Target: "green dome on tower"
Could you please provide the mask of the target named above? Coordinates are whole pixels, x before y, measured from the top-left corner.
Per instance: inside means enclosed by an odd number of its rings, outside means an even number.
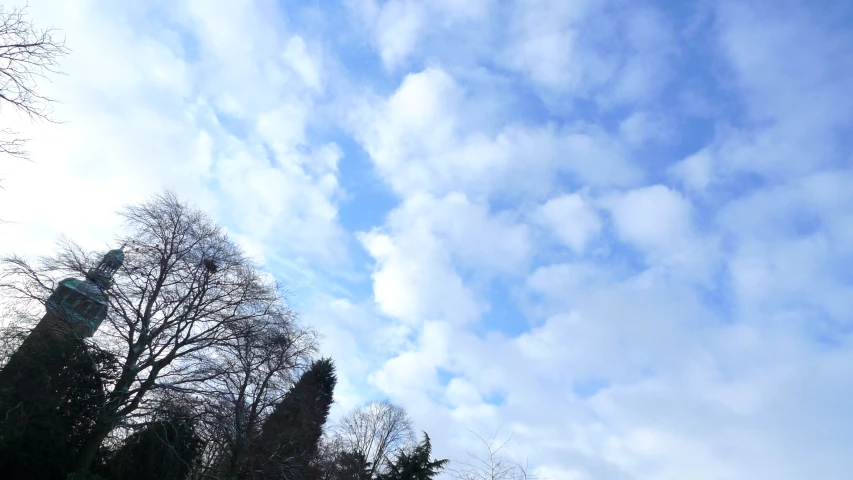
[[[86,274],[86,280],[81,280],[74,278],[67,278],[59,282],[47,302],[47,308],[55,316],[71,325],[73,329],[84,336],[92,336],[107,315],[108,301],[105,291],[110,288],[113,276],[123,263],[124,253],[122,249],[115,249],[107,252],[97,266],[89,270]]]

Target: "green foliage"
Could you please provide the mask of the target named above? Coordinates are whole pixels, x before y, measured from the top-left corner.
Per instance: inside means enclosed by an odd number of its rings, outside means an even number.
[[[153,421],[128,437],[120,449],[107,459],[105,468],[109,477],[124,480],[183,480],[190,471],[193,463],[202,450],[203,444],[196,430],[196,423],[191,410],[187,405],[174,402],[168,402],[161,406],[160,411]]]
[[[376,480],[431,480],[442,470],[448,462],[448,459],[438,460],[431,460],[431,445],[429,436],[424,431],[424,440],[410,452],[402,451],[398,452],[396,459],[392,462],[390,462],[388,472],[379,476]]]
[[[324,425],[327,419],[333,398],[334,387],[337,381],[331,359],[316,360],[312,365],[292,387],[263,424],[254,461],[253,469],[263,478],[304,478],[308,476],[310,465],[316,454]]]
[[[36,328],[0,372],[0,467],[5,479],[64,479],[71,470],[76,454],[104,402],[104,382],[109,381],[114,374],[114,359],[108,354],[89,347],[79,340]]]
[[[371,463],[369,463],[363,453],[357,452],[337,452],[329,464],[325,465],[323,480],[371,480]]]

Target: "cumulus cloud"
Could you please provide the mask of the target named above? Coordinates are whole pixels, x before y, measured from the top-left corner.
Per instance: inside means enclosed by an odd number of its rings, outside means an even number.
[[[359,235],[361,242],[377,263],[376,269],[372,276],[374,297],[381,310],[387,314],[409,323],[416,324],[428,319],[437,319],[466,322],[476,319],[486,308],[465,285],[451,264],[447,254],[436,239],[428,234],[421,238],[416,233],[394,238],[375,231]]]
[[[427,320],[445,320],[457,322],[467,322],[477,319],[486,309],[481,296],[465,284],[458,266],[477,271],[479,275],[512,273],[523,267],[530,253],[530,236],[525,226],[515,223],[510,215],[491,214],[483,205],[472,204],[463,194],[452,194],[440,199],[424,194],[415,194],[390,213],[385,229],[378,229],[358,234],[363,246],[377,262],[373,275],[375,299],[385,313],[412,323],[420,323]]]
[[[604,19],[606,8],[577,3],[518,2],[503,64],[525,74],[548,102],[553,92],[594,100],[606,109],[621,103],[640,107],[622,119],[615,131],[598,130],[576,123],[550,129],[523,148],[524,174],[513,168],[513,132],[544,131],[506,119],[505,125],[470,122],[468,91],[447,71],[434,68],[405,76],[396,92],[361,111],[359,137],[381,176],[405,203],[425,192],[440,196],[456,191],[492,204],[513,197],[531,214],[525,218],[580,258],[549,250],[525,281],[532,304],[530,321],[541,323],[513,339],[502,336],[467,339],[459,357],[436,361],[454,373],[445,392],[449,412],[462,404],[480,405],[491,388],[503,392],[492,408],[469,411],[482,427],[501,417],[530,436],[540,457],[569,459],[545,461],[541,469],[574,478],[668,478],[701,465],[708,478],[792,475],[771,460],[786,442],[759,425],[766,399],[776,398],[778,382],[799,382],[797,375],[781,367],[760,383],[761,369],[779,355],[789,355],[793,365],[809,356],[807,342],[837,329],[847,292],[821,260],[843,253],[831,238],[844,237],[841,214],[817,214],[792,186],[768,199],[757,200],[775,190],[758,190],[741,175],[756,172],[779,180],[806,167],[774,169],[769,165],[794,158],[793,151],[812,148],[813,140],[782,134],[797,117],[793,110],[774,113],[777,126],[743,130],[724,125],[705,147],[677,155],[662,171],[674,184],[642,185],[645,172],[631,162],[630,150],[671,141],[679,128],[666,117],[641,108],[662,91],[675,73],[672,19],[655,8],[641,8],[635,17]],[[742,26],[761,21],[728,4],[720,10],[717,34],[728,50],[716,51],[737,69],[745,86],[754,81],[747,70],[758,67],[737,57],[750,41],[725,42]],[[548,450],[554,432],[529,413],[538,405],[521,390],[536,391],[562,405],[550,410],[571,435]],[[474,372],[487,364],[505,372],[526,371],[526,381],[517,385],[498,374],[472,391]],[[593,30],[617,29],[633,54],[632,61],[603,46]],[[458,273],[465,260],[464,246],[449,238],[441,241]],[[813,148],[811,166],[836,158],[830,148]],[[555,175],[566,175],[590,190],[573,194],[572,183],[550,184]],[[719,451],[727,445],[747,445],[763,444],[743,455]],[[480,342],[498,347],[509,364],[474,346]],[[732,428],[711,437],[705,430],[719,420]],[[843,205],[845,200],[813,189],[813,196]],[[587,245],[598,236],[606,247],[590,252]],[[704,415],[711,420],[693,428],[684,423]],[[834,320],[814,322],[815,307]],[[824,121],[837,128],[839,121],[811,109]],[[498,155],[487,149],[491,139],[501,141]],[[777,59],[759,48],[754,58]],[[781,298],[815,299],[810,302],[782,302]],[[725,109],[706,109],[699,113],[720,115]],[[815,185],[842,172],[826,172]],[[794,20],[771,15],[767,23]],[[468,287],[476,284],[462,274],[459,280]],[[538,188],[520,183],[535,177]],[[768,37],[775,49],[782,37]],[[560,153],[550,158],[550,144]],[[761,26],[751,38],[765,34]],[[414,393],[393,392],[403,398]]]
[[[661,184],[629,191],[615,202],[612,211],[615,225],[621,237],[643,249],[652,250],[665,250],[670,249],[692,233],[691,203],[678,193]]]
[[[713,166],[714,160],[713,153],[707,149],[703,149],[672,165],[669,169],[670,173],[674,177],[688,189],[695,191],[701,191],[709,187],[713,179]]]
[[[351,0],[347,4],[369,33],[369,37],[376,46],[384,65],[391,70],[405,63],[417,51],[422,49],[423,45],[430,36],[448,32],[474,22],[481,21],[492,7],[493,0],[474,0],[463,2],[448,0],[423,1],[417,0],[390,1],[386,0]]]
[[[694,225],[695,212],[690,200],[677,191],[663,185],[655,185],[627,191],[618,198],[604,200],[609,206],[616,233],[622,241],[642,252],[648,265],[653,269],[663,269],[683,280],[697,280],[707,282],[714,273],[717,263],[717,238],[701,234]]]
[[[578,253],[582,253],[589,241],[601,231],[602,223],[594,209],[590,207],[580,194],[566,194],[553,198],[538,208],[535,215],[539,222],[549,228],[561,243]]]
[[[498,193],[520,195],[543,195],[555,189],[556,174],[567,174],[581,184],[598,186],[629,185],[641,178],[641,172],[631,161],[623,146],[595,126],[583,124],[558,127],[554,125],[529,126],[509,123],[495,132],[480,131],[478,117],[470,111],[464,88],[443,70],[431,68],[420,72],[407,75],[398,88],[388,99],[379,99],[353,112],[351,120],[356,134],[382,176],[398,194],[405,196],[412,192],[444,194],[457,191],[479,198],[493,196]]]
[[[527,75],[538,88],[543,99],[555,103],[583,99],[593,100],[608,108],[615,105],[645,103],[657,97],[670,80],[672,69],[672,58],[677,49],[668,19],[656,7],[649,4],[632,4],[623,15],[613,15],[615,9],[626,9],[625,5],[612,2],[525,0],[512,3],[507,47],[497,60],[512,69]]]
[[[94,218],[109,218],[124,204],[140,201],[157,190],[170,187],[231,222],[231,226],[270,247],[271,238],[288,239],[278,245],[294,253],[341,262],[346,260],[337,214],[339,148],[333,144],[308,145],[305,136],[307,116],[322,81],[321,61],[311,56],[305,40],[263,20],[267,12],[249,2],[242,8],[213,8],[189,1],[163,13],[160,5],[151,5],[148,12],[163,23],[141,23],[135,15],[145,13],[145,9],[45,3],[31,7],[35,22],[60,26],[74,45],[73,52],[62,64],[66,75],[47,85],[50,96],[63,99],[56,116],[70,123],[39,129],[33,139],[34,165],[16,165],[8,194],[14,197],[39,188],[43,192],[39,201],[28,202],[25,208],[5,202],[3,214],[12,221],[26,218],[27,225],[50,225],[53,232],[93,241],[86,228],[73,221],[57,224],[55,219],[79,217],[62,198],[79,198]],[[197,51],[192,57],[174,38],[192,39]],[[97,242],[108,241],[107,229],[98,233]]]

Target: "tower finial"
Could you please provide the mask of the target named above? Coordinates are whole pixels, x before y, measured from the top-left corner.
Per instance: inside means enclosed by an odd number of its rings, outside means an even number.
[[[86,278],[98,285],[101,288],[105,290],[111,286],[112,278],[115,273],[122,265],[124,259],[123,244],[121,248],[112,250],[106,253],[97,266],[86,273]]]

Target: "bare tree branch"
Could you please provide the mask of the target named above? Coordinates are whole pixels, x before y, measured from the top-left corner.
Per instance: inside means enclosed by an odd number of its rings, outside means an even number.
[[[371,403],[361,408],[357,408],[339,420],[333,428],[328,448],[335,453],[355,453],[367,462],[366,469],[370,478],[385,472],[389,461],[401,450],[405,451],[414,446],[415,436],[411,420],[404,409],[387,401]]]
[[[300,327],[292,316],[248,322],[241,326],[242,334],[214,348],[214,355],[206,360],[214,376],[204,386],[204,392],[198,392],[212,405],[206,418],[206,440],[208,445],[203,473],[217,472],[227,479],[247,473],[250,451],[257,450],[255,443],[261,426],[276,404],[281,401],[298,376],[310,365],[310,361],[317,349],[317,335],[314,331]]]
[[[13,7],[10,11],[0,6],[0,113],[5,113],[2,107],[7,106],[32,120],[54,122],[51,116],[55,100],[42,93],[38,87],[39,81],[48,81],[48,74],[61,74],[58,67],[59,58],[69,53],[69,49],[65,47],[65,39],[59,37],[54,28],[42,29],[36,28],[27,18],[26,7]],[[8,128],[2,128],[0,132],[0,152],[19,158],[28,158],[28,153],[25,148],[26,139],[19,137],[18,133]]]
[[[165,391],[203,392],[218,391],[227,405],[246,405],[255,417],[281,394],[280,383],[271,388],[270,383],[284,377],[315,348],[315,336],[296,327],[293,314],[283,302],[280,287],[268,281],[231,240],[204,214],[183,204],[172,193],[165,193],[141,205],[129,207],[123,212],[127,234],[118,239],[125,247],[125,260],[108,293],[110,312],[92,340],[119,359],[120,373],[110,384],[104,405],[88,439],[81,450],[78,468],[87,469],[101,445],[117,427],[132,427],[136,418],[142,418],[157,409],[156,392]],[[39,311],[60,277],[81,275],[97,259],[67,240],[60,243],[60,254],[40,260],[38,268],[17,257],[6,258],[0,269],[0,288],[18,309]],[[224,387],[238,385],[240,380],[247,384],[235,398],[227,397],[235,391]],[[255,333],[277,344],[262,346],[251,338]]]
[[[501,452],[510,442],[515,434],[511,434],[507,440],[499,444],[496,443],[500,429],[488,440],[473,431],[469,431],[479,439],[485,449],[485,453],[477,454],[467,452],[468,459],[454,462],[460,467],[447,469],[453,479],[458,480],[544,480],[530,472],[528,464],[520,462],[502,455]]]

